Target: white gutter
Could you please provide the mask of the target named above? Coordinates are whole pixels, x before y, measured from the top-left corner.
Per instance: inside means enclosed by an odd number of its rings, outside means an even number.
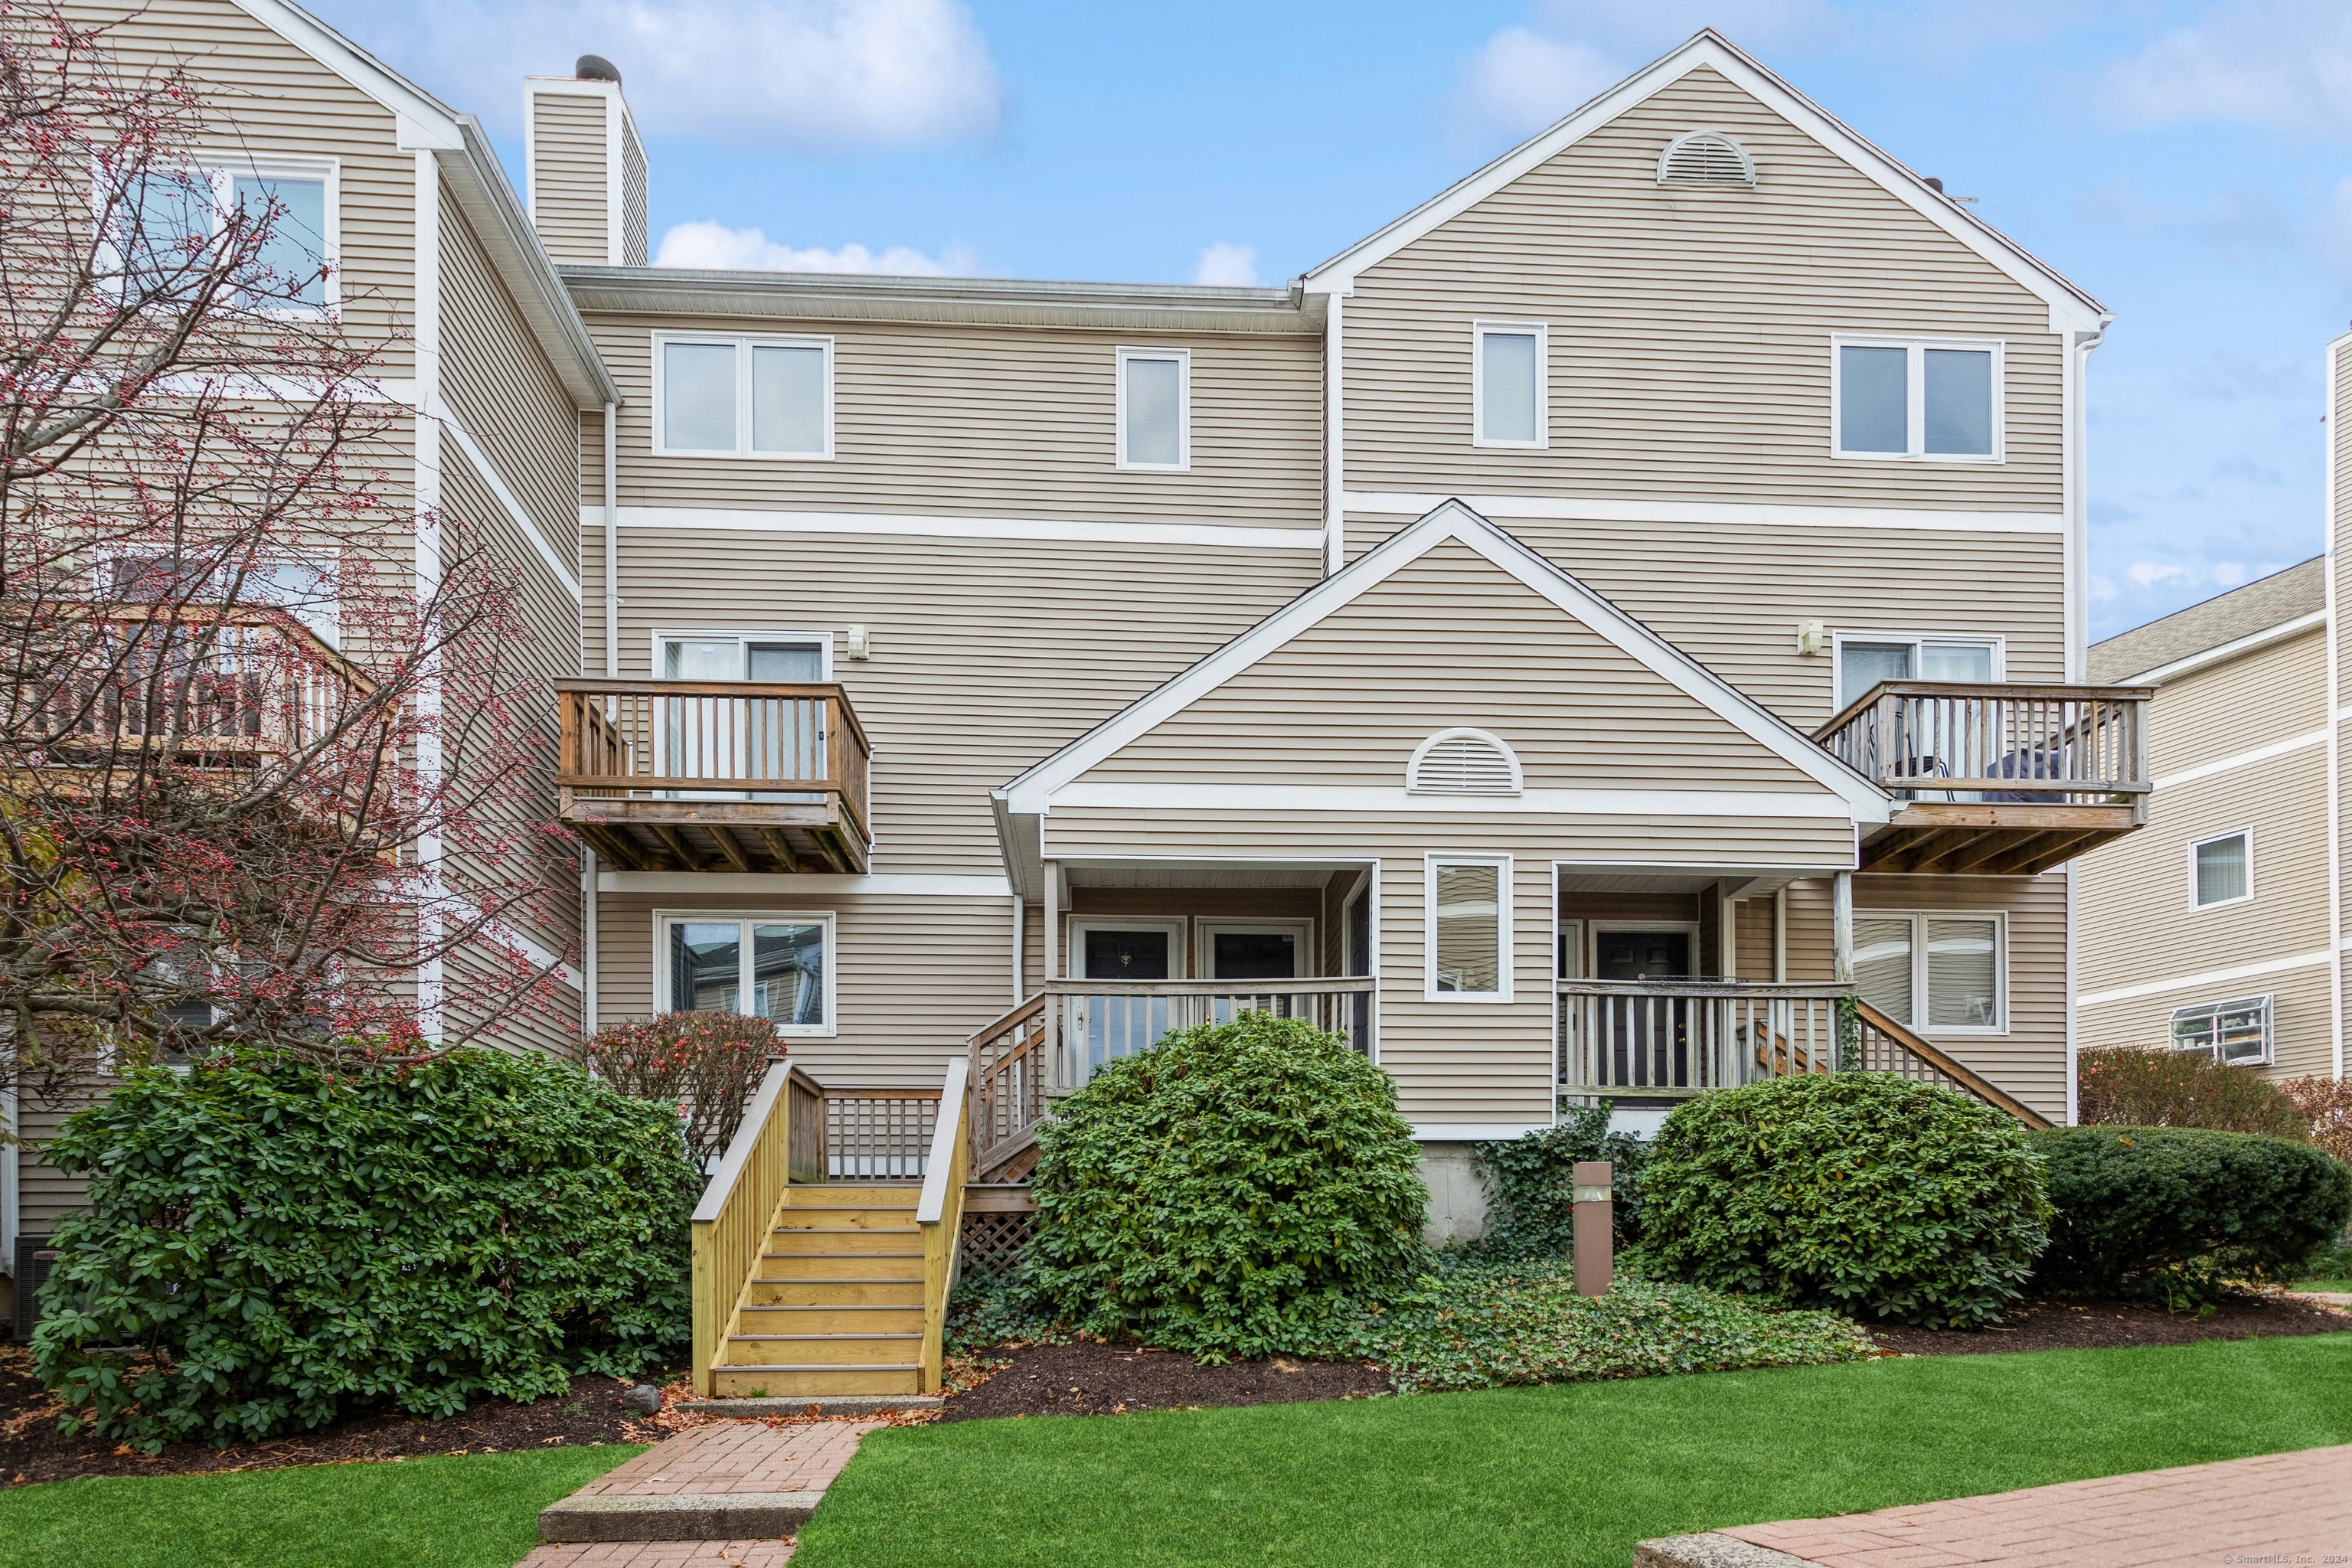
[[[2323,608],[2294,617],[2111,684],[2130,685],[2156,685],[2279,642],[2311,628],[2329,624],[2330,611],[2324,603]]]

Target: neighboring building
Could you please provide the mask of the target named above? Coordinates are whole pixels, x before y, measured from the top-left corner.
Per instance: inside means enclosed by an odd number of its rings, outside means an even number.
[[[286,150],[342,159],[349,254],[415,299],[421,491],[512,521],[548,576],[548,668],[563,680],[562,813],[593,847],[581,982],[587,1026],[682,1007],[762,1012],[844,1105],[836,1168],[906,1169],[905,1105],[938,1092],[944,1062],[1027,998],[1055,1090],[1181,1020],[1255,1001],[1318,1017],[1376,1056],[1429,1154],[1441,1227],[1475,1223],[1467,1144],[1550,1125],[1562,1097],[1608,1096],[1645,1121],[1701,1089],[1821,1060],[1833,997],[1856,990],[1909,1045],[2055,1121],[2071,1112],[2069,858],[2138,825],[2135,698],[2066,688],[2084,679],[2083,395],[2105,309],[1710,31],[1283,289],[688,272],[645,266],[645,167],[618,82],[534,79],[527,87],[531,234],[473,128],[278,0],[167,0],[137,22],[286,109]],[[999,1174],[1021,1169],[1016,1125],[988,1152]]]
[[[2331,773],[2327,558],[2315,558],[2093,646],[2089,664],[2093,680],[2154,687],[2148,828],[2079,863],[2078,1038],[2081,1045],[2179,1045],[2264,1069],[2270,1076],[2341,1075],[2342,1057],[2331,936],[2338,922],[2330,889]]]

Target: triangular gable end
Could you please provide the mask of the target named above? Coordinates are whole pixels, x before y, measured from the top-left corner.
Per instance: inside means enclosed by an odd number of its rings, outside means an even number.
[[[1608,600],[1458,500],[1450,500],[1204,659],[995,792],[1001,817],[1032,817],[1048,807],[1055,794],[1106,760],[1447,542],[1457,540],[1770,752],[1844,801],[1857,821],[1885,821],[1892,803],[1887,795]]]
[[[2052,332],[2098,332],[2113,317],[2099,301],[2006,236],[1927,186],[1920,177],[1709,27],[1412,211],[1302,275],[1307,293],[1347,294],[1360,273],[1401,250],[1695,70],[1710,66],[2050,307]]]
[[[405,150],[458,151],[465,147],[456,112],[289,0],[230,0],[236,6],[394,115],[398,124],[397,145]]]

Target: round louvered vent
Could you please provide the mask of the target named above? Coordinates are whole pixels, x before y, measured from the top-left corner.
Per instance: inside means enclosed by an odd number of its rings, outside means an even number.
[[[1738,142],[1719,132],[1699,131],[1685,134],[1669,142],[1659,158],[1657,180],[1661,185],[1729,187],[1756,185],[1757,178],[1754,163]]]
[[[1517,759],[1508,746],[1487,731],[1465,728],[1444,731],[1425,741],[1414,752],[1408,768],[1408,789],[1414,792],[1506,795],[1522,793],[1522,773]]]

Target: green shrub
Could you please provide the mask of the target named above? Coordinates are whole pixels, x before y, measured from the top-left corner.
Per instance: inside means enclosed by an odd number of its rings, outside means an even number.
[[[1830,1305],[1853,1314],[1949,1327],[1993,1323],[2013,1300],[2045,1243],[2051,1211],[2038,1160],[2016,1121],[1957,1091],[1874,1072],[1785,1078],[1706,1095],[1677,1108],[1656,1138],[1643,1184],[1643,1253],[1666,1274],[1716,1289],[1758,1294],[1792,1304]]]
[[[1555,1260],[1479,1266],[1444,1260],[1404,1296],[1341,1325],[1322,1342],[1301,1348],[1336,1359],[1367,1359],[1390,1367],[1401,1390],[1412,1392],[1572,1382],[1753,1367],[1802,1365],[1865,1359],[1874,1348],[1864,1331],[1845,1317],[1823,1311],[1779,1311],[1689,1285],[1619,1280],[1604,1297],[1582,1298],[1575,1293],[1571,1265]]]
[[[2050,1192],[2057,1210],[2051,1245],[2035,1271],[2037,1284],[2053,1290],[2160,1297],[2179,1307],[2210,1298],[2224,1279],[2287,1279],[2339,1235],[2352,1214],[2352,1171],[2316,1148],[2286,1140],[2200,1129],[2100,1127],[2057,1128],[2031,1137],[2048,1169]]]
[[[527,1400],[563,1392],[573,1372],[629,1375],[664,1364],[690,1328],[688,1220],[699,1183],[685,1154],[676,1107],[634,1100],[549,1058],[463,1049],[431,1063],[356,1076],[255,1054],[219,1058],[188,1071],[139,1070],[104,1101],[68,1119],[47,1153],[60,1168],[89,1177],[89,1211],[59,1224],[47,1319],[33,1344],[36,1372],[67,1403],[67,1422],[144,1447],[195,1438],[220,1445],[326,1425],[357,1407],[390,1405],[432,1417],[455,1414],[484,1394]]]
[[[2313,1121],[2284,1089],[2248,1068],[2221,1063],[2197,1052],[2142,1047],[2097,1047],[2080,1051],[2077,1065],[2078,1121],[2084,1124],[2200,1128],[2308,1141]]]
[[[1308,1324],[1407,1284],[1427,1255],[1421,1236],[1427,1200],[1418,1154],[1386,1075],[1339,1039],[1298,1021],[1252,1011],[1229,1023],[1171,1033],[1155,1050],[1109,1064],[1042,1127],[1033,1184],[1039,1226],[1028,1252],[1036,1290],[1050,1308],[1091,1332],[1131,1334],[1213,1359],[1290,1349]]]
[[[1578,1162],[1607,1161],[1612,1163],[1612,1215],[1618,1249],[1640,1239],[1640,1177],[1648,1155],[1648,1144],[1630,1134],[1608,1132],[1609,1105],[1563,1110],[1557,1125],[1510,1140],[1475,1143],[1471,1153],[1486,1191],[1488,1209],[1485,1232],[1462,1250],[1476,1258],[1519,1259],[1568,1257],[1572,1251],[1573,1167]]]

